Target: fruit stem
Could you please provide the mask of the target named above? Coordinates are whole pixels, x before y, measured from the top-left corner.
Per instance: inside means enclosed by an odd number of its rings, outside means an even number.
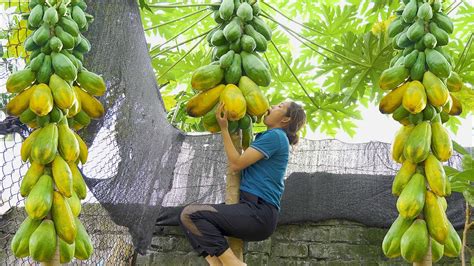
[[[465,55],[467,55],[469,50],[470,50],[472,44],[472,40],[474,35],[472,32],[465,46],[464,47],[463,51],[459,57],[458,61],[455,68],[454,69],[455,72],[458,72],[460,68],[461,69],[464,64],[466,57]]]

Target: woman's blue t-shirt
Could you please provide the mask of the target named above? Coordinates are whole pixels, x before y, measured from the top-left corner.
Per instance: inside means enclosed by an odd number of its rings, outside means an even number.
[[[242,176],[240,188],[242,190],[253,194],[261,198],[267,202],[275,206],[280,210],[280,202],[284,187],[284,176],[287,168],[289,155],[289,142],[285,132],[280,128],[274,128],[258,134],[257,133],[255,140],[252,142],[251,147],[261,152],[264,156],[264,158],[242,170]]]

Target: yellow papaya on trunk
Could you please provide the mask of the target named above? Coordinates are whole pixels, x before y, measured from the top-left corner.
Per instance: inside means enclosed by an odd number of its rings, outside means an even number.
[[[417,165],[416,163],[413,163],[408,160],[405,160],[402,165],[400,169],[397,173],[394,179],[392,187],[392,194],[398,196],[400,195],[404,188],[408,183],[413,175],[415,174]]]
[[[425,172],[426,177],[431,190],[438,196],[445,196],[446,182],[449,182],[446,177],[446,175],[442,163],[432,154],[430,154],[424,162],[424,166]]]
[[[59,76],[55,74],[54,74],[50,76],[49,87],[51,90],[55,104],[60,108],[63,109],[67,109],[71,108],[75,99],[75,95],[73,89],[69,84],[69,83],[64,80]]]
[[[262,92],[257,84],[252,80],[246,76],[242,76],[239,81],[238,86],[242,93],[246,101],[247,113],[254,116],[260,116],[266,113],[270,108],[269,102]]]
[[[442,206],[438,200],[438,198],[432,191],[427,191],[426,193],[424,211],[424,215],[429,233],[435,240],[441,244],[444,244],[448,235],[449,226],[445,211],[444,211]]]
[[[30,156],[31,149],[33,144],[36,137],[40,131],[41,130],[35,130],[24,140],[21,146],[20,155],[21,153],[21,158],[23,162],[26,162]]]
[[[45,127],[41,128],[32,145],[30,154],[32,161],[45,165],[53,161],[56,156],[58,143],[58,131],[57,127],[55,123],[48,123]]]
[[[391,91],[382,98],[379,104],[379,111],[384,114],[390,114],[392,113],[402,104],[403,96],[410,83],[408,82],[407,82],[398,87]]]
[[[405,158],[410,161],[414,163],[418,163],[424,161],[428,157],[430,150],[430,146],[432,138],[432,129],[429,122],[424,121],[419,124],[415,126],[415,127],[410,134],[405,144],[403,153]]]
[[[87,194],[87,187],[84,180],[82,175],[78,169],[76,164],[74,162],[70,162],[68,163],[67,163],[72,174],[72,179],[73,189],[74,191],[80,199],[85,199]]]
[[[51,214],[55,227],[57,235],[67,243],[70,244],[74,243],[76,236],[77,232],[77,228],[75,223],[73,214],[67,201],[61,193],[54,191],[53,198],[53,202]]]
[[[404,147],[408,138],[412,131],[415,127],[414,125],[407,125],[401,127],[396,134],[391,148],[392,159],[397,162],[400,163],[402,162],[401,158],[403,154]]]
[[[221,94],[226,87],[223,83],[213,88],[202,92],[201,92],[193,97],[189,100],[186,106],[186,111],[189,116],[194,117],[199,117],[203,116],[211,110],[217,103]]]
[[[8,102],[6,106],[6,110],[7,114],[14,116],[20,116],[29,106],[29,105],[32,93],[33,94],[35,86],[32,86],[32,87],[23,91],[17,95]]]
[[[403,107],[411,113],[414,114],[420,113],[426,107],[427,103],[427,96],[423,84],[416,80],[415,81],[409,82],[408,86],[405,91],[402,102]]]
[[[25,197],[28,196],[33,187],[37,182],[42,175],[43,175],[44,169],[44,165],[35,162],[31,162],[31,164],[25,175],[22,179],[20,186],[20,192],[21,196]]]
[[[238,87],[233,84],[228,84],[220,96],[220,101],[224,103],[224,111],[227,112],[227,119],[231,121],[236,121],[242,118],[246,113],[246,107],[247,103],[242,93]]]
[[[45,84],[42,83],[37,85],[32,93],[29,104],[29,107],[36,115],[40,116],[44,116],[48,114],[52,109],[54,105],[54,102],[52,94],[50,88]]]
[[[74,89],[79,98],[79,100],[81,104],[81,108],[86,114],[92,118],[97,119],[103,116],[105,112],[104,108],[99,100],[89,94],[80,88],[74,85]]]
[[[452,105],[448,113],[453,116],[456,116],[461,114],[462,112],[462,105],[458,98],[451,94],[450,93],[450,97],[452,101]]]
[[[419,173],[415,173],[402,191],[397,201],[396,206],[398,211],[400,215],[406,218],[414,219],[420,214],[423,209],[425,202],[426,187],[425,186],[425,179],[423,175]]]
[[[432,138],[431,141],[431,148],[434,154],[441,162],[445,162],[452,156],[453,150],[453,146],[452,141],[445,127],[441,123],[438,119],[431,123]]]
[[[80,152],[79,144],[72,130],[68,127],[66,118],[62,118],[64,119],[58,124],[58,145],[59,151],[62,156],[66,162],[75,162],[79,156]]]
[[[66,197],[71,197],[72,193],[73,187],[72,173],[69,166],[65,160],[58,154],[55,158],[52,163],[52,172],[54,181],[59,192]]]
[[[444,85],[443,81],[430,71],[425,71],[423,78],[423,84],[425,88],[428,99],[431,104],[436,107],[440,107],[444,105],[448,100],[449,93],[448,88]]]
[[[79,148],[80,152],[79,154],[79,158],[82,164],[85,164],[87,160],[88,156],[88,149],[86,144],[79,135],[75,132],[73,132],[79,144]]]

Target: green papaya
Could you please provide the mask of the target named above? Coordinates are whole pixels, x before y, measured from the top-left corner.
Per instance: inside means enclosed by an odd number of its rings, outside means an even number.
[[[41,164],[45,165],[53,161],[56,155],[58,143],[58,130],[56,124],[51,123],[40,129],[41,130],[36,137],[34,142],[31,148],[31,160]]]
[[[423,210],[425,202],[426,187],[425,186],[425,177],[419,173],[415,173],[410,180],[403,189],[397,201],[396,205],[397,209],[401,216],[406,218],[413,219],[417,217]]]
[[[440,12],[440,11],[442,7],[441,0],[436,0],[432,1],[432,6],[433,12]]]
[[[413,219],[407,219],[399,215],[393,223],[388,231],[385,236],[382,243],[382,248],[384,255],[389,258],[393,258],[397,257],[401,255],[401,248],[400,250],[401,239],[403,235],[413,222]]]
[[[215,61],[218,60],[220,57],[229,51],[229,45],[226,44],[224,45],[214,47],[213,52],[212,58],[214,62]]]
[[[410,262],[418,262],[422,261],[425,255],[428,251],[429,245],[429,236],[425,221],[421,219],[416,219],[412,224],[405,232],[402,237],[401,242],[401,254],[404,259]]]
[[[23,258],[29,256],[29,242],[30,238],[34,231],[38,228],[41,223],[41,220],[37,220],[27,217],[22,223],[16,232],[13,238],[10,246],[13,253],[17,258]]]
[[[458,257],[460,254],[462,246],[462,243],[460,238],[458,234],[452,224],[448,221],[448,235],[446,241],[445,239],[444,247],[444,251],[443,255],[449,257]]]
[[[267,41],[263,35],[256,31],[252,25],[248,24],[246,26],[245,24],[244,32],[247,36],[248,35],[254,39],[256,43],[256,47],[255,50],[261,52],[265,52],[267,48]]]
[[[52,7],[47,8],[45,12],[44,11],[43,21],[47,24],[51,26],[54,26],[58,21],[59,20],[58,13],[55,7],[51,6]]]
[[[53,52],[51,55],[53,68],[56,74],[66,81],[72,81],[76,80],[77,74],[77,70],[73,63],[65,55],[61,53],[57,53]]]
[[[242,132],[242,147],[245,151],[250,146],[253,140],[253,131],[252,126],[250,126],[246,129],[243,129]]]
[[[412,80],[416,80],[421,81],[425,72],[425,53],[423,52],[419,52],[416,60],[413,66],[411,67],[410,72],[410,76]]]
[[[41,46],[45,45],[50,38],[50,30],[49,25],[45,24],[42,24],[33,34],[33,39],[35,43],[39,46]]]
[[[402,65],[400,66],[395,66],[391,68],[389,68],[383,71],[380,77],[379,81],[379,85],[382,90],[389,90],[393,89],[397,87],[403,82],[406,80],[409,75],[409,70]]]
[[[52,207],[53,197],[53,179],[48,175],[42,175],[37,182],[33,187],[26,200],[25,205],[25,209],[29,217],[33,219],[40,220],[47,216]]]
[[[453,64],[453,59],[450,54],[448,54],[445,50],[444,51],[442,47],[435,47],[436,52],[437,51],[444,56],[444,57],[452,67]]]
[[[269,86],[271,81],[271,77],[269,69],[265,65],[258,57],[253,54],[243,51],[241,54],[243,68],[248,77],[254,81],[257,85],[262,86]]]
[[[242,75],[242,67],[241,58],[240,54],[234,54],[232,62],[230,66],[226,71],[224,77],[227,84],[238,84],[239,80]]]
[[[270,41],[272,36],[272,32],[270,27],[260,18],[256,16],[253,19],[250,23],[256,31],[260,33],[263,37],[264,36],[267,41]]]
[[[58,25],[58,26],[55,27],[55,33],[56,37],[58,37],[62,43],[64,49],[70,49],[74,48],[74,37],[70,34],[68,32],[64,31],[62,27]]]
[[[443,55],[436,50],[432,49],[427,49],[425,50],[426,58],[426,62],[430,71],[434,74],[440,78],[448,78],[450,74],[451,70],[451,66]]]
[[[25,39],[24,46],[25,50],[28,51],[33,51],[39,48],[40,48],[34,41],[32,35],[29,36],[29,37]]]
[[[28,19],[28,24],[35,28],[37,28],[42,25],[43,19],[43,6],[41,5],[36,5],[31,11],[29,16]]]
[[[211,44],[214,46],[218,46],[226,44],[227,42],[224,35],[222,30],[218,29],[219,30],[216,30],[212,36],[211,40]]]
[[[423,111],[422,112],[423,116],[423,120],[430,121],[432,121],[435,117],[437,113],[435,107],[430,104],[427,104],[427,105]]]
[[[418,9],[417,13],[417,17],[424,20],[425,21],[429,21],[433,16],[432,8],[428,2],[424,2],[426,3],[421,4]]]
[[[436,47],[437,43],[437,39],[436,38],[433,34],[429,33],[426,33],[423,38],[423,42],[425,47],[428,48],[432,49]]]
[[[224,27],[223,32],[225,39],[230,43],[234,42],[235,41],[241,37],[242,33],[242,23],[239,17],[234,17],[229,24],[228,24]]]
[[[226,21],[230,20],[233,14],[234,10],[234,1],[232,0],[223,0],[220,6],[219,11],[220,17],[225,21]]]
[[[410,134],[406,142],[403,153],[405,158],[409,160],[414,163],[418,163],[424,161],[428,156],[430,151],[431,141],[431,131],[430,122],[424,121],[417,125]]]
[[[405,7],[403,11],[402,16],[403,20],[407,23],[411,23],[415,20],[417,13],[417,1],[415,0],[410,0],[410,1]]]
[[[71,15],[73,19],[76,23],[77,24],[79,29],[80,29],[84,28],[87,24],[87,19],[86,19],[84,11],[78,6],[73,6]]]
[[[82,69],[83,70],[79,72],[77,76],[77,81],[80,85],[82,89],[83,89],[91,95],[96,96],[100,96],[104,94],[106,90],[106,86],[104,81],[102,77],[92,72]]]
[[[414,48],[419,51],[420,51],[420,52],[425,50],[426,48],[426,47],[424,43],[424,35],[423,38],[421,38],[415,43]]]
[[[437,41],[437,46],[443,46],[448,44],[449,40],[449,36],[447,32],[440,28],[439,28],[437,24],[433,22],[430,22],[429,26],[429,30],[435,37]]]
[[[61,51],[63,47],[63,45],[61,41],[58,37],[54,36],[50,39],[49,44],[49,46],[51,50],[51,51],[56,52],[56,53]]]
[[[414,41],[413,43],[409,38],[408,40],[407,32],[402,32],[398,37],[396,41],[397,46],[401,48],[405,48],[414,45]]]
[[[251,53],[256,49],[256,45],[255,38],[254,40],[251,36],[244,34],[241,39],[241,44],[242,50],[247,52]]]
[[[77,37],[79,34],[79,28],[76,22],[73,20],[69,18],[64,16],[59,19],[59,24],[64,30],[65,31],[74,37]]]
[[[219,10],[215,10],[217,11],[214,11],[213,16],[214,21],[218,24],[221,24],[225,22],[221,17],[220,14]]]
[[[195,70],[192,76],[191,80],[191,84],[193,88],[200,91],[204,91],[214,87],[220,83],[224,77],[224,70],[218,65],[206,65],[208,66],[203,66]]]
[[[91,255],[93,251],[93,248],[91,239],[82,223],[80,221],[77,217],[74,217],[77,230],[77,233],[75,241],[75,252],[74,257],[81,260],[87,260]]]
[[[449,91],[452,92],[457,92],[461,90],[463,86],[463,82],[461,77],[456,72],[452,71],[446,82],[446,85]]]
[[[216,112],[218,104],[216,104],[211,111],[210,111],[203,116],[201,120],[203,126],[205,130],[210,132],[212,133],[216,133],[221,131],[221,130],[216,118]]]
[[[229,49],[234,51],[236,53],[240,53],[242,51],[241,42],[241,38],[238,39],[234,42],[229,45]]]
[[[397,121],[401,121],[402,119],[407,118],[410,113],[410,112],[403,107],[403,105],[401,105],[393,112],[392,117],[393,119]]]
[[[448,161],[451,156],[452,156],[453,152],[453,146],[452,141],[445,127],[440,123],[439,118],[438,118],[433,122],[431,124],[432,136],[431,147],[434,155],[442,162]],[[445,112],[441,112],[440,115],[444,113]]]
[[[439,243],[431,237],[430,239],[431,243],[431,247],[432,261],[435,262],[439,261],[443,256],[444,250],[444,245],[443,245]]]
[[[409,27],[406,34],[407,38],[411,41],[415,42],[422,38],[424,34],[424,21],[421,19],[419,19]]]
[[[408,160],[404,160],[406,161],[403,161],[402,166],[395,176],[392,186],[392,194],[397,196],[401,195],[400,194],[408,183],[413,175],[415,174],[417,165],[413,163]]]
[[[71,244],[66,243],[65,241],[60,238],[59,239],[59,246],[60,262],[61,264],[68,263],[74,258],[75,245],[75,241]]]
[[[418,56],[418,50],[414,50],[404,58],[404,66],[407,68],[411,68],[415,63]]]
[[[388,36],[392,38],[396,36],[397,34],[401,33],[406,26],[406,25],[400,17],[399,17],[390,23],[390,24],[388,28]]]
[[[254,17],[255,16],[258,16],[260,14],[261,10],[260,6],[259,6],[258,2],[255,2],[253,5],[251,4],[253,12]]]
[[[244,2],[238,7],[238,9],[236,13],[237,15],[242,21],[247,22],[252,20],[253,18],[253,12],[252,8],[248,3]]]
[[[449,17],[442,13],[438,12],[436,13],[435,13],[433,17],[433,21],[443,30],[448,33],[451,34],[453,33],[453,24]]]
[[[54,222],[55,228],[58,236],[62,239],[69,244],[73,244],[77,234],[77,228],[75,222],[73,214],[67,201],[64,196],[60,193],[54,190],[53,197],[53,203],[51,211],[51,215]]]
[[[45,55],[44,53],[40,53],[39,55],[31,60],[29,66],[30,64],[30,69],[35,72],[37,72],[41,67],[45,57]]]
[[[55,229],[53,221],[48,219],[44,219],[38,227],[33,233],[30,237],[29,244],[29,252],[32,259],[39,262],[43,262],[50,261],[53,257],[55,253],[56,249],[57,238]]]
[[[224,69],[227,69],[232,63],[235,52],[233,50],[229,50],[227,53],[220,57],[219,61],[220,63],[220,67]]]

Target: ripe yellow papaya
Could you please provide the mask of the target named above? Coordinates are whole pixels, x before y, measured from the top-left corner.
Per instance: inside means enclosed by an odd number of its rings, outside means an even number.
[[[382,72],[382,73],[379,80],[379,85],[382,90],[389,90],[393,89],[397,87],[403,82],[407,79],[410,73],[408,69],[402,65],[400,66],[396,66],[389,68]]]
[[[448,90],[452,92],[456,92],[461,90],[463,86],[463,82],[461,78],[456,72],[452,71],[451,72],[451,73],[446,82],[446,83]]]
[[[21,146],[20,155],[21,153],[21,158],[23,162],[26,162],[30,156],[31,149],[32,145],[33,144],[36,137],[40,131],[41,130],[35,130],[24,140]]]
[[[44,165],[39,164],[34,162],[31,162],[31,164],[25,175],[22,179],[20,187],[20,194],[24,197],[28,196],[32,189],[39,179],[43,174],[44,169]]]
[[[76,115],[82,110],[80,101],[76,93],[74,91],[75,99],[71,107],[68,109],[68,113],[66,117],[71,118],[69,117],[74,117]]]
[[[9,101],[6,106],[6,110],[7,114],[14,116],[20,116],[29,106],[30,99],[33,92],[34,92],[34,87],[36,86],[32,86],[32,87],[21,92]]]
[[[422,83],[416,80],[415,81],[409,82],[408,86],[405,91],[402,102],[403,107],[411,113],[414,114],[420,113],[426,106],[427,102],[427,98],[426,94],[425,89]]]
[[[82,164],[85,164],[87,160],[88,156],[88,149],[86,144],[82,139],[77,133],[73,131],[74,134],[79,144],[79,148],[80,152],[79,154],[79,158]]]
[[[449,94],[448,99],[448,100],[442,107],[442,112],[449,113],[453,105],[452,97]]]
[[[9,93],[17,93],[22,91],[26,88],[28,87],[35,81],[36,77],[34,72],[30,69],[25,69],[16,72],[10,75],[7,80],[6,84],[6,88]]]
[[[74,243],[76,236],[77,232],[77,228],[75,223],[73,214],[67,201],[60,192],[54,191],[53,198],[53,203],[51,211],[51,215],[54,222],[55,227],[57,235],[67,243],[70,244]]]
[[[419,124],[415,126],[415,127],[410,134],[405,144],[403,153],[405,158],[410,161],[414,163],[418,163],[424,161],[428,156],[430,151],[430,147],[432,136],[432,129],[429,122],[424,121]]]
[[[424,162],[425,174],[430,188],[436,195],[441,196],[445,196],[446,182],[449,182],[446,177],[446,175],[442,163],[431,153]]]
[[[72,130],[68,127],[66,118],[62,118],[64,119],[58,124],[58,149],[65,161],[70,162],[75,162],[79,156],[80,152],[79,144]]]
[[[407,82],[391,91],[382,98],[379,104],[379,111],[384,114],[390,114],[392,113],[402,104],[403,96],[406,90],[410,83],[408,82]]]
[[[73,191],[72,195],[70,198],[66,198],[67,201],[69,205],[73,215],[76,217],[80,214],[81,210],[81,204],[80,200],[75,191]]]
[[[10,246],[13,253],[17,258],[21,258],[29,256],[29,243],[30,237],[37,228],[41,224],[41,220],[37,220],[27,217],[22,223],[16,232],[13,238]]]
[[[255,116],[260,116],[266,113],[270,108],[269,102],[257,84],[251,79],[246,76],[242,76],[239,81],[238,86],[242,93],[246,101],[246,109],[248,114]]]
[[[29,244],[29,252],[32,259],[36,261],[41,262],[50,261],[53,257],[56,251],[57,237],[53,221],[48,219],[44,219],[38,227],[33,233],[30,237]]]
[[[442,206],[438,200],[436,195],[432,191],[427,191],[425,198],[424,215],[429,233],[435,240],[441,244],[444,244],[447,238],[449,229],[448,220]]]
[[[400,194],[396,204],[398,212],[402,216],[406,218],[413,219],[417,217],[421,212],[425,203],[425,193],[426,195],[425,179],[423,175],[419,173],[415,173]]]
[[[458,98],[457,98],[452,94],[450,94],[450,98],[452,99],[452,105],[449,111],[449,114],[455,116],[460,115],[462,112],[462,105]]]
[[[78,87],[74,86],[75,91],[79,98],[81,105],[81,109],[86,112],[86,114],[90,116],[92,118],[97,119],[103,116],[105,112],[104,108],[99,100],[92,96]]]
[[[77,196],[81,199],[85,199],[85,198],[87,194],[87,188],[84,180],[82,175],[78,169],[76,164],[74,162],[70,162],[68,163],[67,163],[71,171],[72,175],[73,190],[76,192]]]
[[[448,219],[448,235],[445,241],[444,246],[444,256],[453,257],[457,257],[460,255],[462,244],[461,240],[458,234],[451,223],[450,223]]]
[[[92,243],[90,237],[87,233],[86,229],[77,217],[75,217],[75,222],[77,229],[77,235],[75,241],[75,258],[82,260],[87,260],[91,255],[93,251],[93,248]]]
[[[96,96],[100,96],[104,94],[106,90],[106,88],[104,80],[98,75],[92,72],[86,71],[87,70],[83,70],[77,74],[77,80],[76,80],[85,91],[86,91],[91,95]]]
[[[58,191],[66,197],[71,197],[73,188],[73,184],[72,173],[69,166],[66,161],[62,158],[59,153],[55,158],[52,163],[52,172],[54,181]]]
[[[58,131],[57,127],[55,123],[48,123],[45,127],[41,128],[32,145],[30,154],[32,161],[45,165],[53,161],[56,156],[58,141]]]
[[[397,257],[401,255],[400,245],[402,236],[411,225],[413,223],[413,219],[407,219],[399,215],[393,223],[383,239],[382,246],[383,253],[389,258],[393,258]]]
[[[436,120],[431,123],[432,138],[431,143],[431,147],[434,155],[442,162],[447,161],[451,156],[453,152],[453,147],[451,139],[446,129],[439,121],[440,120]]]
[[[64,110],[72,107],[75,97],[75,95],[73,89],[69,84],[69,83],[64,80],[59,76],[55,74],[54,74],[50,76],[49,87],[51,90],[55,104],[60,108]]]
[[[25,209],[27,213],[30,218],[40,220],[46,217],[51,209],[53,198],[53,182],[52,178],[48,175],[42,175],[34,186],[26,199],[25,205]]]
[[[75,246],[75,242],[74,242],[71,244],[66,243],[65,241],[60,238],[59,239],[59,245],[60,263],[62,264],[69,263],[74,257]]]
[[[402,165],[400,169],[397,173],[394,179],[392,186],[392,194],[398,196],[400,195],[404,188],[410,180],[413,175],[415,174],[417,165],[416,163],[413,163],[408,160],[405,160]]]
[[[443,245],[439,243],[431,237],[430,239],[431,243],[431,247],[432,261],[435,262],[439,261],[443,256],[444,250],[444,245]]]
[[[432,105],[436,107],[440,107],[444,105],[448,100],[449,93],[448,88],[444,85],[443,81],[430,71],[425,71],[423,78],[423,84],[426,90],[426,95],[427,93],[428,100]]]
[[[47,115],[52,109],[54,105],[53,98],[50,88],[45,84],[41,83],[41,84],[36,85],[33,92],[32,93],[29,104],[29,107],[36,115],[41,116]]]
[[[245,115],[247,103],[242,93],[238,87],[233,84],[226,85],[224,90],[220,96],[220,101],[225,104],[224,109],[227,113],[228,120],[232,121],[236,121],[240,119]]]
[[[404,147],[407,140],[412,131],[415,127],[414,125],[407,125],[401,127],[396,134],[391,149],[392,159],[397,162],[400,163],[402,162],[401,158],[403,154]]]
[[[186,111],[189,116],[194,117],[199,117],[203,116],[211,110],[216,104],[219,100],[219,98],[226,86],[223,83],[213,88],[202,92],[201,92],[193,97],[189,100],[186,106]]]
[[[404,259],[410,262],[418,262],[422,261],[429,248],[429,236],[425,221],[421,219],[416,219],[412,224],[405,232],[402,237],[401,242],[401,254]]]

